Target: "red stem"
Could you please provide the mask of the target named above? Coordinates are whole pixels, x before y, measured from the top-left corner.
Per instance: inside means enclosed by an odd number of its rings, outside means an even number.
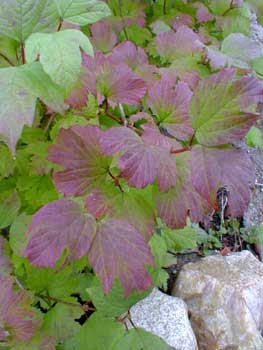
[[[0,56],[8,63],[10,64],[8,65],[14,66],[14,64],[10,61],[8,57],[1,53],[0,52]]]
[[[188,151],[192,150],[190,149],[192,148],[188,146],[180,149],[176,149],[176,150],[171,149],[170,153],[173,154],[177,154],[182,153]]]
[[[60,31],[63,24],[63,19],[60,19],[59,26],[58,24],[57,32],[59,32]]]
[[[22,64],[25,64],[26,63],[25,54],[24,44],[22,41],[21,46],[21,52]]]

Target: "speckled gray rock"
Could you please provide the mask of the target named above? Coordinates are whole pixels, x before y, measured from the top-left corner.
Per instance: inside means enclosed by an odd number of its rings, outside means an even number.
[[[182,268],[177,280],[173,291],[173,295],[184,299],[188,306],[190,314],[190,319],[198,342],[199,350],[263,350],[263,340],[261,333],[263,326],[263,265],[249,251],[243,251],[239,253],[234,253],[227,256],[216,255],[207,257],[196,263],[189,263]]]
[[[161,292],[155,287],[152,292],[145,298],[132,307],[130,311],[131,318],[135,326],[142,328],[160,337],[169,345],[176,350],[198,350],[196,339],[189,321],[187,307],[183,300],[175,297],[172,297]],[[166,349],[170,349],[168,345]]]

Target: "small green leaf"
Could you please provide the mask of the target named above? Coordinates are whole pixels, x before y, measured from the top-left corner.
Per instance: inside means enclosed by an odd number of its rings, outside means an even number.
[[[10,246],[14,253],[18,256],[22,256],[22,252],[25,248],[27,244],[28,239],[29,238],[25,236],[25,234],[29,225],[31,221],[31,216],[29,216],[24,213],[20,214],[22,215],[17,216],[10,228],[9,240]]]
[[[20,199],[18,193],[15,191],[10,194],[6,195],[8,196],[1,195],[0,200],[0,229],[8,226],[13,222],[17,215],[20,208]]]
[[[82,26],[96,22],[103,18],[111,15],[111,12],[108,6],[105,2],[96,0],[55,0],[55,2],[59,11],[61,19],[65,20],[67,22],[78,25]]]
[[[251,147],[255,147],[262,148],[262,134],[261,130],[254,126],[253,125],[246,136],[246,141],[247,145]]]
[[[93,56],[93,49],[88,37],[78,30],[69,29],[50,34],[40,33],[32,34],[27,40],[25,46],[25,50],[27,62],[32,63],[39,57],[40,62],[42,65],[44,70],[55,83],[65,88],[68,92],[74,85],[80,73],[81,61],[82,61],[81,56],[80,47],[88,55]]]

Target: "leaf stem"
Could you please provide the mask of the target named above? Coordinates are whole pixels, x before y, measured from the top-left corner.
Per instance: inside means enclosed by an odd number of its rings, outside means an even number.
[[[0,52],[0,55],[9,65],[14,66],[15,66],[10,60],[7,56]]]
[[[124,192],[121,186],[118,178],[111,173],[110,169],[108,169],[108,173],[113,180],[114,184],[119,188],[121,192]]]
[[[192,147],[188,146],[180,149],[174,149],[176,150],[171,149],[170,153],[173,154],[177,154],[182,153],[188,151],[192,150],[191,149],[191,148]]]
[[[125,39],[128,41],[129,40],[128,35],[126,28],[126,25],[122,10],[122,4],[121,0],[118,0],[119,5],[119,9],[120,15],[123,25],[123,30],[125,37]]]
[[[167,13],[166,9],[167,3],[167,1],[165,0],[163,0],[163,15],[166,15]]]
[[[25,43],[21,42],[21,54],[22,64],[25,64],[26,62],[25,55],[25,51],[24,44]]]
[[[66,301],[63,300],[58,298],[52,297],[45,295],[44,295],[40,293],[37,293],[34,295],[44,300],[48,301],[52,301],[56,302],[61,303],[75,307],[81,308],[82,310],[82,305],[75,303],[73,303]]]
[[[57,30],[58,33],[61,29],[63,24],[63,20],[61,17],[60,20]]]

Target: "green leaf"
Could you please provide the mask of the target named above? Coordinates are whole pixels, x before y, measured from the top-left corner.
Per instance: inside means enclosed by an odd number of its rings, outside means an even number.
[[[19,42],[23,43],[31,33],[37,32],[50,31],[54,30],[59,21],[59,17],[54,0],[1,0],[0,5],[0,34],[14,39]]]
[[[6,145],[0,143],[0,160],[1,158],[0,167],[0,178],[4,178],[9,176],[13,174],[14,169],[15,165],[15,162],[12,156],[10,151],[6,146]],[[1,189],[0,192],[1,194]]]
[[[1,83],[0,102],[1,107],[0,114],[0,136],[3,140],[10,148],[14,155],[17,142],[21,134],[24,125],[32,125],[34,119],[36,99],[39,98],[51,108],[62,113],[64,108],[64,99],[62,91],[58,86],[54,84],[47,74],[43,70],[40,63],[36,62],[31,64],[27,64],[18,67],[4,68],[0,69],[0,79]]]
[[[2,194],[0,198],[0,229],[9,226],[14,220],[17,215],[20,208],[20,199],[18,193],[15,191],[7,195],[7,196]]]
[[[130,41],[134,42],[136,45],[141,46],[145,46],[146,43],[152,39],[152,35],[150,31],[146,28],[142,28],[135,24],[131,26],[126,28],[126,32],[128,37]],[[121,34],[122,39],[125,40],[125,36],[123,32]]]
[[[111,15],[111,12],[108,6],[105,2],[96,0],[54,0],[57,5],[61,18],[66,21],[74,24],[82,26],[96,22],[103,18]]]
[[[170,349],[168,345],[165,341],[158,337],[142,329],[138,328],[134,329],[132,329],[128,331],[125,335],[118,343],[114,348],[114,350],[168,350]]]
[[[67,129],[74,125],[86,125],[88,124],[88,120],[85,118],[84,117],[70,114],[66,114],[66,116],[59,119],[58,120],[53,127],[50,132],[50,136],[53,141],[59,133],[59,130],[62,128]]]
[[[255,147],[262,148],[262,134],[261,130],[254,126],[253,125],[246,136],[246,141],[247,145],[251,147]]]
[[[44,70],[55,83],[63,87],[68,91],[73,87],[80,73],[81,61],[82,61],[80,49],[81,47],[87,55],[93,56],[93,48],[88,38],[79,30],[70,29],[50,34],[40,33],[32,34],[27,40],[25,46],[25,50],[27,62],[32,63],[39,57],[40,62],[42,65]]]
[[[165,239],[167,243],[168,249],[172,249],[176,251],[182,251],[195,248],[197,245],[197,238],[198,240],[196,229],[192,228],[190,223],[188,222],[187,226],[186,227],[182,229],[178,229],[174,230],[167,227],[162,227],[162,231]]]
[[[119,316],[123,314],[129,310],[129,308],[140,300],[147,296],[148,292],[135,292],[130,295],[126,298],[124,296],[124,292],[118,280],[115,281],[111,290],[109,294],[105,296],[101,283],[97,277],[95,277],[92,282],[90,287],[87,288],[87,292],[93,303],[100,314],[106,317],[110,318],[114,318]]]
[[[76,307],[69,305],[58,303],[49,311],[45,314],[42,327],[41,331],[43,331],[50,336],[54,336],[57,342],[62,342],[66,339],[74,335],[80,328],[80,324],[75,321],[75,319],[79,319],[83,313],[80,307]],[[75,303],[75,298],[71,300]]]
[[[116,350],[116,344],[123,338],[126,333],[124,326],[122,324],[112,320],[104,318],[104,317],[100,312],[96,312],[89,318],[87,322],[83,325],[78,333],[76,333],[72,340],[67,344],[66,349],[69,350]]]
[[[24,213],[20,214],[22,215],[17,216],[10,228],[9,239],[10,246],[14,253],[18,256],[22,256],[22,252],[25,248],[27,244],[28,239],[29,238],[25,236],[25,234],[29,225],[31,221],[31,216],[29,216]]]

